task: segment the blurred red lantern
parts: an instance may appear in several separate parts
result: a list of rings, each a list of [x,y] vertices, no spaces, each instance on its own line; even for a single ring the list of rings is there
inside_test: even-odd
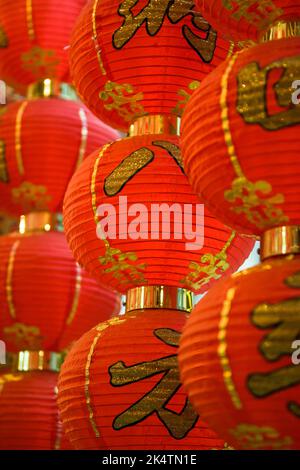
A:
[[[69,179],[84,157],[101,145],[116,138],[118,134],[93,116],[83,105],[78,102],[55,98],[44,99],[24,100],[8,105],[4,113],[0,118],[0,191],[1,197],[0,208],[17,215],[25,214],[29,212],[45,210],[55,212],[61,211],[62,201]]]
[[[56,401],[57,395],[56,389],[57,381],[57,373],[48,371],[36,371],[23,373],[19,372],[14,374],[8,373],[0,375],[0,450],[50,450],[59,449],[62,436],[61,423],[60,423]]]
[[[113,0],[90,0],[84,8],[76,24],[71,41],[70,64],[73,81],[81,98],[96,115],[114,127],[127,130],[130,123],[140,116],[147,114],[171,114],[180,115],[192,92],[203,78],[232,53],[233,44],[218,37],[217,34],[203,18],[195,15],[193,1],[181,2],[168,2],[160,0],[125,1]]]
[[[267,0],[263,1],[253,0],[196,0],[196,4],[198,9],[203,15],[218,31],[226,36],[236,40],[241,39],[251,39],[256,40],[275,23],[282,21],[284,22],[292,20],[296,21],[300,20],[300,0]]]
[[[73,446],[77,449],[177,449],[221,449],[224,444],[195,413],[181,387],[176,354],[181,330],[186,319],[185,313],[174,310],[157,309],[130,312],[99,325],[84,335],[74,346],[63,364],[59,380],[58,403],[64,428]]]
[[[183,384],[195,408],[213,429],[237,449],[300,449],[300,404],[299,400],[300,384],[299,341],[300,323],[300,256],[290,256],[264,260],[262,264],[249,270],[236,274],[213,287],[194,309],[184,329],[179,350],[179,363]],[[298,357],[295,350],[298,343]]]
[[[58,0],[13,0],[0,0],[0,78],[19,91],[24,92],[26,86],[41,79],[48,78],[55,78],[61,81],[69,81],[68,58],[69,37],[75,21],[86,0],[66,0],[62,2]]]
[[[201,196],[214,215],[228,225],[242,233],[261,235],[266,229],[276,226],[300,224],[300,177],[298,161],[300,146],[297,136],[300,126],[300,106],[293,102],[297,92],[294,82],[300,75],[300,62],[299,58],[300,38],[289,38],[265,43],[248,49],[235,55],[206,78],[189,102],[183,117],[182,130],[182,148],[185,170],[195,192]]]
[[[178,137],[164,133],[134,136],[116,142],[104,147],[87,158],[71,179],[64,201],[64,223],[67,239],[76,260],[95,277],[122,293],[135,286],[148,285],[161,285],[188,288],[195,292],[205,291],[217,279],[237,269],[248,256],[253,246],[252,240],[240,237],[212,217],[206,209],[203,222],[201,201],[192,193],[186,177],[183,172]],[[204,226],[204,241],[201,235]]]
[[[106,320],[119,311],[120,306],[119,297],[101,286],[80,268],[73,259],[62,233],[50,232],[48,233],[33,233],[5,235],[0,238],[0,299],[1,309],[0,324],[1,338],[5,341],[7,351],[11,352],[23,350],[63,351],[85,331],[100,321]]]

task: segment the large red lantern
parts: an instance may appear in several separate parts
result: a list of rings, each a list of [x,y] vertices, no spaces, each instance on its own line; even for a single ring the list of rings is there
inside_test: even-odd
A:
[[[0,375],[0,450],[59,450],[62,437],[62,429],[56,402],[57,396],[57,373],[49,371],[34,371],[28,372],[7,373]]]
[[[20,215],[35,211],[43,211],[60,212],[63,198],[69,179],[84,158],[99,146],[116,138],[118,134],[93,116],[84,105],[74,101],[52,97],[38,99],[24,100],[8,105],[0,119],[0,191],[1,197],[0,208],[10,213]],[[50,93],[54,84],[46,79],[43,83],[46,88],[48,83]]]
[[[192,192],[182,168],[178,137],[163,133],[159,134],[136,135],[113,143],[104,147],[87,158],[71,179],[64,201],[64,223],[68,242],[77,261],[95,277],[123,293],[136,286],[151,285],[175,286],[189,289],[195,292],[205,291],[215,280],[237,269],[249,254],[253,246],[252,240],[240,237],[211,216],[205,207],[203,218],[201,202]],[[204,239],[200,236],[204,226]]]
[[[196,307],[188,320],[182,336],[179,352],[179,362],[182,381],[195,408],[208,423],[225,439],[237,449],[300,449],[300,405],[299,398],[300,386],[299,343],[300,321],[300,262],[299,255],[267,259],[260,265],[249,270],[235,274],[212,288]]]
[[[18,90],[23,92],[29,84],[45,78],[57,79],[61,81],[68,81],[69,77],[68,62],[68,53],[69,37],[75,21],[84,4],[85,0],[47,0],[0,0],[0,78]]]
[[[198,86],[200,81],[232,52],[233,46],[230,42],[222,39],[201,16],[195,14],[193,0],[184,1],[144,0],[102,0],[89,0],[82,12],[76,24],[71,41],[70,58],[71,73],[77,90],[81,98],[96,115],[114,127],[126,130],[131,122],[140,116],[147,114],[171,114],[180,115],[193,90]]]
[[[98,284],[83,270],[74,261],[65,240],[64,234],[55,232],[43,233],[31,233],[6,235],[0,238],[0,296],[1,310],[0,323],[1,339],[5,340],[7,352],[11,352],[23,350],[36,351],[53,351],[57,352],[67,349],[85,331],[100,321],[106,320],[119,311],[120,306],[119,297]]]
[[[196,0],[197,7],[203,16],[221,33],[236,40],[239,39],[249,39],[256,40],[263,35],[274,23],[279,22],[283,23],[292,19],[296,22],[300,20],[300,4],[299,0],[207,0]],[[299,28],[296,24],[292,28]]]
[[[161,309],[132,311],[97,326],[84,335],[74,346],[63,364],[59,380],[58,403],[64,428],[73,446],[77,449],[124,449],[177,449],[220,449],[225,445],[197,415],[189,403],[180,383],[176,352],[182,327],[186,319],[186,314],[175,310]]]
[[[300,202],[298,161],[300,146],[297,136],[300,128],[300,107],[297,103],[297,91],[294,84],[300,75],[300,37],[268,42],[248,49],[235,55],[208,76],[191,98],[184,113],[182,127],[182,148],[185,170],[195,192],[201,196],[214,215],[225,223],[242,233],[261,235],[266,230],[274,226],[299,225]]]

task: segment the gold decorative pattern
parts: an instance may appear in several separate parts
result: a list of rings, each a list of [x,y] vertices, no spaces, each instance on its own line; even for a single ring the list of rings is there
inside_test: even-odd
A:
[[[7,35],[4,29],[0,25],[0,48],[4,48],[8,47],[9,43]]]
[[[142,147],[132,153],[123,160],[105,179],[104,184],[104,191],[107,196],[114,196],[119,193],[129,180],[134,177],[137,173],[150,163],[154,158],[154,153],[146,147]]]
[[[16,240],[13,244],[11,248],[8,260],[6,279],[6,298],[11,318],[15,319],[16,317],[16,313],[14,304],[13,300],[13,296],[12,279],[13,275],[14,265],[16,254],[17,249],[18,249],[20,244],[20,240]]]
[[[282,224],[288,220],[281,209],[274,206],[284,202],[284,197],[281,193],[267,198],[260,195],[266,196],[272,193],[272,185],[266,181],[261,181],[253,182],[249,181],[243,172],[237,157],[230,128],[228,107],[227,104],[228,84],[229,76],[236,61],[239,53],[236,53],[228,63],[228,65],[222,78],[220,100],[222,125],[224,133],[224,137],[227,147],[230,160],[237,177],[233,180],[231,189],[224,191],[224,198],[231,203],[235,202],[238,204],[230,208],[238,214],[244,214],[248,221],[259,228],[266,228],[275,225]]]
[[[23,380],[24,376],[25,375],[19,374],[2,374],[4,375],[0,375],[0,393],[2,392],[5,384],[11,382],[17,382]]]
[[[171,157],[172,157],[183,173],[184,173],[184,169],[182,155],[180,147],[172,142],[166,141],[161,140],[161,141],[157,140],[152,142],[153,145],[161,148],[168,152]]]
[[[42,342],[42,338],[39,327],[26,325],[22,323],[14,323],[13,325],[5,327],[3,331],[4,332],[4,336],[7,341],[13,342],[16,347],[21,350],[23,349],[36,350],[41,349]]]
[[[106,71],[103,63],[102,56],[102,52],[99,44],[98,37],[96,19],[96,14],[99,1],[100,0],[94,0],[93,8],[92,13],[92,24],[93,34],[92,38],[94,42],[98,62],[102,75],[106,75]]]
[[[180,282],[187,285],[192,289],[196,291],[200,289],[204,285],[208,284],[212,279],[216,280],[220,278],[225,271],[229,268],[229,264],[227,261],[227,251],[230,246],[236,235],[236,232],[232,231],[232,233],[220,252],[215,255],[208,253],[201,256],[200,262],[191,262],[189,266],[190,271],[186,277],[182,280]]]
[[[191,82],[190,82],[188,86],[188,90],[180,89],[178,90],[177,94],[179,95],[179,99],[176,105],[172,110],[172,113],[176,115],[181,117],[185,108],[185,107],[189,100],[194,90],[195,90],[199,87],[201,82],[196,80]]]
[[[28,34],[29,40],[32,41],[35,39],[35,33],[33,19],[33,11],[32,0],[26,0],[26,15]]]
[[[44,49],[39,46],[33,46],[31,49],[21,55],[21,59],[23,64],[23,69],[30,71],[34,75],[40,76],[42,74],[45,76],[53,76],[55,72],[57,66],[60,62],[60,59],[56,55],[55,50],[48,50]]]
[[[18,109],[16,116],[15,131],[15,151],[17,163],[18,170],[20,175],[24,175],[24,168],[22,156],[21,132],[22,128],[22,121],[25,110],[26,109],[28,105],[28,101],[23,101]]]
[[[4,183],[7,183],[9,180],[7,165],[6,156],[6,149],[5,142],[2,140],[0,140],[0,181]]]
[[[66,325],[70,325],[74,319],[75,316],[78,308],[80,294],[81,290],[82,276],[81,272],[81,268],[77,262],[76,265],[76,275],[75,288],[73,300],[71,309],[67,318]]]
[[[133,86],[129,84],[119,84],[114,82],[108,81],[105,85],[103,90],[99,94],[100,99],[105,102],[108,102],[104,106],[105,109],[109,111],[116,111],[121,118],[128,122],[146,114],[143,106],[140,102],[143,98],[143,92],[138,92],[136,93]]]
[[[87,117],[85,112],[83,108],[82,107],[79,111],[79,116],[81,123],[81,139],[78,156],[76,168],[78,168],[81,164],[83,160],[86,151],[88,134],[88,128]]]
[[[47,194],[47,188],[42,185],[34,185],[32,182],[24,181],[20,186],[12,189],[12,200],[15,204],[19,205],[26,211],[35,210],[44,211],[48,210],[48,204],[52,197],[51,195]]]
[[[227,291],[226,299],[224,300],[220,316],[219,328],[218,337],[219,343],[218,350],[218,354],[223,372],[223,377],[226,388],[231,398],[233,404],[236,409],[242,409],[242,404],[240,398],[233,381],[232,375],[232,371],[230,365],[229,359],[227,353],[227,328],[229,320],[229,316],[231,309],[232,303],[235,295],[236,289],[232,288]]]
[[[229,431],[239,442],[241,448],[245,450],[249,449],[256,450],[262,450],[271,448],[275,450],[284,449],[288,450],[288,449],[293,443],[293,439],[288,436],[282,437],[279,432],[275,429],[269,426],[259,426],[252,424],[241,423],[234,428]]]
[[[126,284],[130,281],[136,283],[146,283],[142,271],[146,268],[146,264],[133,265],[132,263],[136,262],[138,258],[135,252],[122,252],[120,249],[112,248],[109,243],[104,234],[101,238],[105,246],[105,255],[99,258],[99,262],[103,265],[111,265],[105,269],[103,273],[112,273],[115,278],[119,280],[119,283]],[[94,219],[99,233],[100,229],[98,221],[97,210],[96,183],[96,179],[98,171],[99,163],[105,152],[113,144],[107,144],[102,147],[96,160],[94,166],[91,181],[91,192],[92,206],[94,215]]]
[[[278,8],[273,2],[272,0],[223,0],[223,7],[232,12],[232,17],[238,22],[243,18],[256,27],[260,30],[264,29],[271,23],[272,23],[279,17],[283,14],[283,10]]]
[[[126,321],[126,318],[115,317],[111,319],[98,325],[95,329],[96,334],[95,335],[89,350],[85,366],[85,383],[84,387],[86,403],[89,418],[91,426],[97,439],[101,436],[94,418],[94,411],[92,406],[90,392],[89,388],[90,384],[90,369],[94,352],[98,342],[104,330],[111,326],[120,324]]]

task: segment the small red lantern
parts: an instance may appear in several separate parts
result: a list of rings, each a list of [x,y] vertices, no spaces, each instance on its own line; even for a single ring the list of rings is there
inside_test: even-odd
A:
[[[61,351],[67,349],[83,332],[90,328],[100,320],[106,320],[119,311],[120,306],[119,297],[101,286],[92,279],[74,261],[65,240],[64,234],[55,232],[43,233],[38,233],[13,234],[0,237],[0,298],[1,310],[0,323],[1,339],[5,340],[7,352],[13,352],[23,350],[32,350]]]
[[[160,309],[150,309],[129,312],[97,326],[84,335],[74,346],[63,364],[59,380],[58,403],[64,428],[68,437],[75,448],[88,450],[105,449],[164,449],[220,449],[225,445],[206,425],[197,415],[189,403],[180,383],[176,352],[182,327],[186,319],[185,313],[174,310]]]
[[[213,429],[217,430],[221,437],[238,449],[300,449],[300,405],[299,398],[300,386],[299,343],[300,321],[300,260],[299,255],[267,259],[260,265],[249,270],[235,274],[214,286],[194,309],[184,329],[179,350],[179,362],[183,384],[195,408]]]
[[[47,0],[0,0],[0,78],[22,93],[28,85],[46,77],[63,81],[68,81],[69,77],[67,48],[71,31],[78,15],[85,2],[85,0]]]
[[[180,115],[192,92],[203,78],[232,53],[233,44],[221,38],[202,17],[195,14],[193,1],[173,2],[158,0],[125,1],[115,0],[90,0],[84,8],[76,24],[71,41],[70,64],[73,81],[81,98],[96,115],[114,127],[127,131],[129,124],[138,117],[148,114]]]
[[[132,287],[144,285],[160,285],[181,287],[197,292],[205,291],[217,279],[237,269],[248,256],[253,246],[253,240],[240,237],[211,216],[205,208],[204,221],[201,202],[192,192],[186,177],[183,172],[178,137],[164,133],[160,134],[135,135],[104,147],[87,158],[71,179],[64,201],[64,224],[68,242],[77,261],[89,271],[92,275],[120,292],[125,293]],[[204,240],[200,235],[204,227]],[[193,238],[186,236],[194,233]]]
[[[62,436],[62,431],[56,402],[57,396],[56,386],[57,384],[57,373],[48,371],[36,371],[30,372],[7,373],[0,375],[0,450],[50,450],[59,449]]]
[[[235,55],[206,78],[188,103],[183,117],[182,128],[182,148],[185,170],[195,192],[201,196],[215,216],[241,233],[261,235],[264,231],[274,226],[293,225],[300,225],[300,175],[298,169],[300,145],[297,137],[300,127],[300,106],[295,103],[297,91],[294,83],[300,76],[300,38],[290,38],[265,43],[245,50]]]
[[[300,4],[299,0],[267,0],[263,1],[251,0],[196,0],[197,7],[203,16],[221,33],[236,40],[241,39],[250,39],[257,40],[273,24],[277,22],[285,22],[291,20],[300,21]]]
[[[8,105],[0,119],[0,191],[1,197],[0,208],[10,213],[20,215],[35,211],[45,211],[60,212],[63,198],[69,180],[77,167],[85,157],[99,146],[117,138],[118,134],[91,114],[86,107],[78,102],[56,98],[24,100]]]

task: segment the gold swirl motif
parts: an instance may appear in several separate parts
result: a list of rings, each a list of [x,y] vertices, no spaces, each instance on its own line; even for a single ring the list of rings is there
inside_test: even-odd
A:
[[[16,116],[15,131],[15,151],[17,163],[18,170],[20,175],[24,175],[24,168],[22,156],[21,132],[22,126],[22,121],[25,110],[26,109],[28,105],[28,101],[23,101],[18,109]]]
[[[82,276],[81,272],[81,268],[77,262],[76,265],[76,275],[75,288],[73,300],[71,308],[65,324],[70,325],[74,319],[75,316],[78,308],[80,294],[81,290]]]
[[[138,259],[136,252],[123,252],[119,249],[111,247],[109,242],[103,233],[102,234],[101,238],[105,246],[105,255],[98,258],[101,265],[111,265],[104,269],[104,273],[112,273],[112,276],[122,284],[128,284],[129,282],[140,283],[146,283],[142,271],[146,268],[146,264],[133,265]],[[106,151],[112,144],[106,144],[101,149],[95,162],[92,174],[90,192],[91,190],[92,206],[94,215],[94,219],[96,224],[98,233],[102,230],[101,229],[98,219],[97,211],[96,184],[96,179],[98,171],[99,163]]]
[[[269,448],[276,450],[283,449],[289,450],[288,449],[293,443],[293,439],[289,436],[281,437],[279,432],[274,428],[266,425],[264,426],[258,426],[254,424],[240,423],[234,428],[228,431],[238,440],[240,445],[242,449],[247,450],[259,450],[259,449],[263,450]]]
[[[35,39],[35,34],[33,18],[33,9],[32,0],[26,0],[26,15],[28,34],[29,40],[32,41]]]
[[[95,422],[93,406],[92,407],[90,392],[89,388],[90,386],[90,369],[94,352],[98,342],[104,330],[111,326],[117,325],[126,322],[127,318],[114,317],[114,318],[102,323],[95,327],[96,334],[95,335],[89,350],[85,366],[85,385],[84,387],[86,404],[90,423],[93,430],[96,438],[100,438],[100,433],[97,426],[96,422]]]
[[[56,67],[60,62],[60,60],[57,56],[54,50],[44,49],[39,46],[33,46],[31,49],[25,52],[21,56],[21,60],[23,64],[23,69],[30,71],[34,75],[40,76],[42,71],[44,76],[51,76],[55,73]]]
[[[143,100],[143,92],[137,92],[136,94],[134,87],[130,84],[119,84],[115,82],[108,81],[105,85],[103,90],[99,94],[100,99],[108,103],[104,105],[104,108],[109,111],[116,111],[122,119],[123,119],[127,122],[133,121],[135,119],[146,114],[143,105],[139,101]]]
[[[77,169],[81,164],[82,162],[86,151],[88,134],[88,128],[87,117],[85,112],[83,108],[81,108],[78,113],[79,113],[79,117],[81,122],[81,139],[78,156],[76,167]]]
[[[102,52],[99,44],[98,37],[96,19],[96,14],[99,1],[100,0],[94,0],[93,8],[92,13],[92,26],[93,34],[92,38],[94,42],[97,58],[98,62],[102,75],[106,75],[107,74],[103,63],[102,56]]]
[[[26,211],[38,210],[39,211],[44,211],[48,210],[48,204],[53,196],[47,194],[47,188],[42,185],[34,185],[32,182],[24,181],[20,186],[11,189],[12,196],[12,200],[14,204],[19,205]]]
[[[190,271],[186,277],[179,281],[183,284],[187,284],[191,288],[196,291],[200,289],[204,285],[208,284],[212,279],[216,280],[220,278],[225,271],[229,268],[229,264],[227,261],[227,251],[230,246],[236,235],[236,231],[232,231],[229,238],[225,244],[220,252],[215,255],[208,253],[202,255],[200,262],[191,262],[189,266]],[[204,273],[205,277],[201,277]]]
[[[13,296],[12,279],[13,275],[14,265],[17,249],[18,249],[20,244],[20,240],[16,240],[13,244],[10,251],[8,262],[6,280],[6,297],[9,310],[9,311],[11,318],[15,319],[16,317],[16,312],[13,300]]]
[[[223,377],[225,385],[230,396],[233,404],[236,409],[242,409],[242,403],[233,381],[232,375],[232,371],[230,365],[229,359],[227,353],[227,328],[229,320],[229,316],[231,309],[232,303],[236,292],[236,288],[230,288],[227,292],[226,299],[224,300],[220,316],[219,328],[218,337],[219,343],[218,350],[218,354],[223,372]]]
[[[239,53],[236,53],[229,62],[221,81],[222,90],[220,96],[221,118],[225,141],[227,148],[230,160],[237,177],[233,180],[231,189],[224,190],[224,198],[230,203],[237,202],[237,204],[230,209],[238,214],[244,214],[249,222],[261,229],[278,224],[282,224],[288,220],[280,208],[275,207],[276,204],[280,204],[284,202],[284,196],[281,194],[277,194],[268,198],[262,198],[259,194],[267,196],[272,193],[272,185],[264,180],[253,182],[249,181],[243,172],[237,157],[230,128],[229,115],[227,102],[228,86],[229,76],[236,61]]]

